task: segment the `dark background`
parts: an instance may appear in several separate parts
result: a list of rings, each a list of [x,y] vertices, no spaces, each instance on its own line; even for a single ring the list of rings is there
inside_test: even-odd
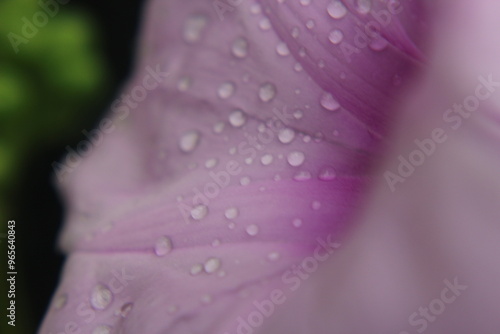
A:
[[[28,323],[34,332],[39,326],[54,290],[57,285],[64,258],[55,245],[63,220],[64,211],[53,177],[52,161],[60,161],[64,157],[66,144],[73,147],[85,137],[76,130],[73,138],[60,143],[60,147],[34,152],[30,156],[28,162],[20,167],[21,183],[16,186],[12,195],[14,205],[13,210],[16,223],[16,238],[18,257],[18,271],[24,278],[18,277],[18,289],[25,289],[27,300],[18,300],[18,309],[22,309],[24,313],[19,313],[17,321]],[[99,37],[99,46],[102,50],[110,77],[106,89],[95,110],[88,110],[85,124],[81,124],[81,129],[89,129],[93,127],[106,110],[129,75],[132,66],[140,20],[145,1],[137,0],[120,1],[116,0],[72,0],[62,9],[83,10],[95,19]],[[21,319],[24,315],[29,319]]]

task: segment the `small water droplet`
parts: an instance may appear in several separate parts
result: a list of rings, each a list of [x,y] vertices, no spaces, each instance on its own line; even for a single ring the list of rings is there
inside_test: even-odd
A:
[[[294,175],[293,179],[297,181],[305,181],[310,180],[312,176],[310,172],[306,171],[300,171]]]
[[[233,42],[231,49],[233,55],[238,58],[243,58],[247,56],[248,52],[248,43],[246,39],[242,37],[236,38]]]
[[[190,274],[193,276],[195,276],[202,272],[204,268],[205,267],[201,264],[195,264],[191,267],[190,272]]]
[[[275,97],[276,93],[276,86],[273,84],[268,82],[263,84],[262,84],[259,89],[259,96],[260,100],[264,102],[268,102],[270,101]]]
[[[113,294],[112,293],[105,285],[99,284],[94,287],[94,288],[91,293],[90,299],[90,303],[93,308],[97,310],[103,310],[107,308],[111,302],[113,298]]]
[[[336,30],[332,30],[329,35],[329,41],[333,44],[338,44],[342,41],[344,36],[343,35],[342,31],[338,29],[334,29]]]
[[[190,130],[190,131],[185,132],[181,137],[179,141],[179,147],[183,152],[187,153],[191,152],[196,148],[198,144],[200,139],[200,135],[198,131],[194,130]]]
[[[132,309],[133,307],[133,303],[130,302],[123,305],[122,306],[116,313],[116,315],[123,317],[121,318],[126,318]]]
[[[330,16],[335,19],[340,19],[342,18],[346,15],[347,11],[346,7],[343,4],[340,0],[332,0],[327,7],[327,11]]]
[[[293,151],[288,154],[287,159],[288,162],[291,166],[296,167],[302,165],[305,159],[305,154],[299,151]]]
[[[192,218],[195,220],[200,220],[204,218],[208,213],[208,207],[205,205],[201,204],[196,206],[190,212]]]
[[[301,119],[303,116],[303,111],[299,109],[298,109],[294,111],[293,115],[295,119]]]
[[[329,111],[334,111],[340,108],[340,104],[336,101],[330,93],[324,93],[321,98],[320,102],[322,107]]]
[[[371,10],[372,5],[371,0],[357,0],[357,4],[356,9],[360,14],[364,15],[368,14]]]
[[[256,236],[259,232],[259,227],[257,225],[253,224],[246,227],[246,233],[251,236]]]
[[[61,309],[66,305],[67,301],[67,294],[62,294],[57,297],[53,303],[53,306],[56,310],[60,310]]]
[[[219,258],[213,257],[207,260],[204,265],[204,269],[206,273],[211,274],[215,272],[220,268],[221,264],[221,262]]]
[[[306,27],[311,30],[312,29],[315,27],[315,21],[311,19],[309,19],[306,23]]]
[[[321,58],[318,62],[318,67],[320,68],[324,68],[326,65],[324,60],[322,59]]]
[[[266,154],[261,157],[261,162],[262,164],[267,166],[267,165],[271,164],[273,160],[273,156],[270,154]]]
[[[156,256],[163,256],[169,253],[172,249],[172,243],[170,238],[166,236],[161,236],[157,241],[154,248]]]
[[[313,210],[319,210],[321,207],[321,203],[318,201],[314,201],[313,200],[312,205]]]
[[[92,332],[92,334],[110,334],[112,329],[110,326],[106,325],[99,325],[99,326],[95,328]]]
[[[251,5],[250,10],[251,13],[257,15],[255,14],[260,14],[261,12],[261,8],[260,4],[256,3],[255,3]]]
[[[311,0],[301,0],[299,1],[302,6],[308,6],[311,2]]]
[[[299,227],[301,226],[303,222],[302,221],[301,219],[297,218],[293,220],[292,223],[293,226],[298,228]]]
[[[218,161],[216,158],[212,158],[207,160],[206,159],[205,166],[208,169],[214,168],[217,165]]]
[[[379,37],[372,40],[369,45],[370,49],[371,49],[378,52],[382,51],[387,48],[389,44],[387,40],[381,37]]]
[[[213,130],[215,133],[219,134],[223,131],[224,127],[225,126],[223,122],[219,122],[214,125]]]
[[[211,244],[213,248],[214,247],[218,247],[221,243],[222,242],[218,239],[214,239]]]
[[[201,299],[202,303],[206,304],[210,304],[212,301],[212,296],[208,294],[206,294],[201,297]]]
[[[177,84],[177,86],[178,90],[183,92],[187,90],[191,85],[191,78],[190,78],[186,76],[181,78],[180,78]]]
[[[295,63],[294,66],[294,70],[297,72],[301,72],[303,69],[302,65],[299,63]]]
[[[259,21],[259,25],[260,29],[265,30],[269,30],[271,28],[271,24],[268,18],[264,18]]]
[[[281,42],[277,44],[276,48],[276,52],[281,56],[287,56],[291,53],[290,52],[288,48],[288,47],[285,42]]]
[[[187,19],[187,20],[184,26],[183,37],[186,42],[193,43],[199,41],[201,38],[202,33],[208,22],[208,20],[205,16],[201,15],[196,15]]]
[[[167,307],[167,309],[168,313],[173,314],[177,312],[178,311],[178,307],[175,305],[171,305]]]
[[[250,184],[250,178],[248,177],[243,177],[240,179],[240,183],[242,186],[246,186]]]
[[[231,207],[225,210],[225,217],[228,219],[234,219],[238,217],[239,211],[236,207]]]
[[[235,90],[235,86],[233,83],[229,82],[224,82],[226,83],[221,84],[219,88],[218,89],[218,96],[223,99],[226,99],[232,96]]]
[[[336,177],[336,172],[334,168],[329,166],[322,168],[319,173],[319,179],[325,181],[331,181],[335,179]]]
[[[291,34],[293,38],[297,38],[299,36],[300,32],[299,28],[297,27],[293,27],[291,31]]]
[[[279,129],[278,137],[279,141],[284,144],[288,144],[288,143],[292,142],[295,137],[295,131],[289,128]]]
[[[246,121],[246,117],[245,113],[241,110],[234,110],[229,116],[229,122],[232,126],[236,127],[240,127],[244,125]]]

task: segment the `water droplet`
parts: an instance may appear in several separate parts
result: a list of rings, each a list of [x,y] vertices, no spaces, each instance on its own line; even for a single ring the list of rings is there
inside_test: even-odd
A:
[[[183,36],[185,41],[191,43],[197,42],[201,39],[201,35],[208,22],[207,18],[202,15],[196,15],[187,19],[184,27]]]
[[[168,305],[167,311],[171,314],[173,314],[177,312],[178,311],[178,307],[175,305],[170,305],[169,307]]]
[[[195,264],[191,267],[190,272],[190,274],[194,276],[198,275],[200,273],[203,271],[204,267],[202,264]]]
[[[196,206],[190,212],[192,218],[195,220],[200,220],[204,218],[208,213],[208,207],[205,205],[201,204]]]
[[[248,226],[247,225],[246,230],[247,234],[251,236],[256,236],[259,232],[259,227],[257,225],[253,224]]]
[[[330,93],[324,93],[321,98],[320,102],[322,106],[323,107],[327,110],[332,111],[334,111],[340,108],[340,106],[339,104],[333,97]]]
[[[218,239],[214,239],[211,244],[213,248],[214,247],[218,247],[221,243],[222,242]]]
[[[372,5],[371,0],[357,0],[357,4],[356,9],[358,12],[359,13],[365,15],[369,13],[371,9]]]
[[[238,58],[243,58],[247,56],[248,52],[248,43],[246,39],[242,37],[236,38],[233,42],[231,50],[233,55]]]
[[[61,309],[66,305],[67,301],[67,294],[62,294],[57,297],[53,303],[53,306],[56,310],[60,310]]]
[[[219,88],[218,89],[218,96],[223,99],[226,99],[232,96],[235,90],[235,87],[233,83],[229,82],[224,82],[226,83],[221,84]]]
[[[236,207],[232,207],[225,210],[225,217],[228,219],[234,219],[238,217],[239,212],[237,208]]]
[[[336,172],[334,168],[329,166],[322,168],[319,173],[319,179],[325,181],[331,181],[335,179],[336,177]]]
[[[177,86],[178,90],[183,92],[187,90],[191,85],[191,78],[190,78],[186,76],[179,79]]]
[[[303,68],[301,64],[299,63],[295,63],[294,66],[294,70],[297,72],[299,72],[303,70]]]
[[[217,165],[218,161],[216,158],[212,158],[207,160],[206,159],[205,166],[208,169],[214,168]]]
[[[297,38],[299,36],[300,32],[299,28],[297,27],[293,27],[291,31],[291,34],[293,38]]]
[[[340,19],[342,18],[346,15],[347,11],[346,7],[343,4],[340,0],[333,0],[327,7],[327,11],[330,16],[335,19]]]
[[[324,68],[326,65],[324,60],[322,59],[321,58],[318,62],[318,67],[320,68]]]
[[[289,128],[284,128],[279,131],[278,136],[279,141],[284,144],[288,144],[288,143],[292,142],[295,137],[295,131]]]
[[[338,29],[334,29],[336,30],[332,30],[329,35],[329,41],[333,44],[338,44],[342,41],[344,36],[343,35],[342,31]]]
[[[287,157],[287,160],[290,165],[294,167],[296,167],[302,165],[305,159],[305,154],[299,151],[294,151],[290,153],[289,153]]]
[[[225,124],[223,122],[219,122],[215,124],[213,128],[213,131],[218,134],[222,132],[224,128]]]
[[[129,303],[131,302],[124,304],[116,313],[116,315],[123,317],[121,318],[126,318],[132,309],[133,307],[133,303]]]
[[[268,102],[272,100],[275,97],[276,93],[276,88],[274,84],[268,82],[261,85],[259,91],[259,96],[260,100],[264,102]]]
[[[298,109],[294,111],[293,115],[295,119],[301,119],[303,116],[303,111],[299,109]]]
[[[154,251],[157,256],[163,256],[169,253],[172,249],[172,243],[170,238],[166,236],[163,236],[158,239],[155,245]]]
[[[314,201],[313,200],[312,205],[313,210],[319,210],[321,207],[321,203],[318,201]]]
[[[272,252],[270,253],[269,253],[267,257],[269,258],[267,259],[271,261],[275,261],[279,260],[280,256],[281,255],[277,252]]]
[[[273,156],[270,154],[266,154],[261,157],[261,162],[262,164],[267,166],[267,165],[271,164],[273,160]]]
[[[311,0],[301,0],[299,1],[302,6],[308,6],[311,2]]]
[[[310,172],[306,171],[300,171],[294,175],[293,179],[297,181],[305,181],[310,180],[312,176]]]
[[[201,299],[202,303],[206,304],[210,304],[212,301],[212,296],[208,294],[206,294],[201,297]]]
[[[311,19],[309,19],[306,23],[306,27],[311,30],[312,29],[315,27],[315,21]]]
[[[99,325],[99,326],[95,328],[92,332],[92,334],[110,334],[112,329],[110,326],[106,325]]]
[[[285,42],[281,42],[277,44],[276,48],[276,52],[281,56],[287,56],[291,53],[290,52],[288,48],[288,47]]]
[[[306,56],[307,52],[305,48],[301,47],[299,50],[299,56],[303,58]]]
[[[219,258],[213,257],[207,260],[204,265],[204,269],[206,273],[211,274],[215,272],[220,268],[221,264],[221,262]]]
[[[302,221],[301,219],[297,218],[293,220],[292,223],[293,226],[298,228],[299,227],[301,226],[303,222]]]
[[[386,49],[389,44],[387,40],[381,37],[379,37],[374,39],[370,42],[369,46],[371,50],[379,52],[380,51],[384,51],[382,50]]]
[[[232,126],[236,127],[240,127],[244,125],[246,121],[246,117],[245,113],[241,110],[234,110],[229,116],[229,122]]]
[[[90,303],[93,308],[97,310],[103,310],[107,308],[111,302],[113,298],[113,294],[112,293],[105,285],[99,284],[94,287],[91,293],[90,299]]]
[[[269,30],[271,28],[271,24],[268,18],[264,18],[259,21],[259,25],[260,29],[265,30]]]
[[[242,177],[240,180],[240,184],[243,186],[248,186],[246,185],[250,184],[250,178],[248,177]]]
[[[179,143],[179,147],[183,152],[187,153],[191,152],[196,148],[198,144],[200,139],[200,135],[198,131],[194,130],[192,130],[185,132],[181,137]]]
[[[253,14],[260,14],[261,12],[261,8],[260,4],[255,3],[253,4],[252,4],[250,8],[250,12]]]

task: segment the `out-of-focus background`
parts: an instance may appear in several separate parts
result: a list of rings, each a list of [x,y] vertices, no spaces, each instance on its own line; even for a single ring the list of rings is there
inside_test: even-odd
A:
[[[77,143],[86,138],[82,131],[90,131],[102,116],[130,74],[143,5],[143,0],[0,0],[0,251],[0,300],[1,304],[0,333],[35,333],[56,286],[64,258],[56,247],[56,238],[62,222],[64,213],[56,187],[58,182],[54,175],[53,163],[62,161],[69,147],[75,149]],[[7,220],[16,220],[16,309],[16,328],[7,325],[7,295],[6,274],[7,270]]]

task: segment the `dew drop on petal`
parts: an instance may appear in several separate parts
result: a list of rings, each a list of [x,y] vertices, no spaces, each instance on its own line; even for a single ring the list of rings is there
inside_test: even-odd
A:
[[[338,44],[342,41],[344,36],[343,35],[342,31],[338,29],[334,29],[336,30],[332,30],[329,35],[329,41],[333,44]]]
[[[293,115],[295,119],[301,119],[303,116],[303,111],[299,109],[298,109],[294,111]]]
[[[269,261],[275,261],[279,260],[280,256],[281,255],[277,252],[272,252],[270,253],[269,253],[267,257]]]
[[[124,304],[116,313],[116,315],[123,317],[121,318],[126,318],[132,309],[133,307],[133,303],[129,303],[131,302]]]
[[[268,18],[264,18],[259,21],[259,25],[260,29],[265,30],[269,30],[271,28],[271,24]]]
[[[312,205],[313,210],[319,210],[321,207],[321,203],[318,201],[314,201],[313,200]]]
[[[211,295],[207,294],[206,294],[201,297],[201,299],[202,303],[206,304],[210,304],[212,301],[213,300]]]
[[[335,19],[340,19],[344,17],[346,15],[347,11],[346,7],[343,4],[340,0],[332,0],[327,7],[327,11],[330,16]]]
[[[161,236],[156,242],[154,250],[155,250],[155,254],[158,256],[163,256],[169,253],[172,249],[172,243],[170,238],[166,236]]]
[[[294,27],[293,29],[292,27],[291,34],[293,38],[297,38],[299,36],[300,32],[299,28],[298,27]]]
[[[103,310],[107,308],[111,302],[113,298],[113,294],[112,293],[105,285],[99,284],[94,287],[94,288],[91,293],[90,299],[90,303],[93,308],[97,310]]]
[[[388,47],[389,43],[385,38],[380,37],[372,40],[369,45],[370,49],[377,52],[382,51]]]
[[[195,220],[200,220],[204,218],[208,213],[208,207],[205,205],[201,204],[196,206],[190,212],[192,218]]]
[[[295,167],[302,165],[305,159],[305,154],[299,151],[293,151],[288,154],[287,159],[288,163],[292,166]]]
[[[240,127],[244,125],[246,121],[246,117],[244,112],[241,110],[234,110],[229,116],[229,122],[232,126],[236,127]]]
[[[297,181],[305,181],[310,180],[312,176],[310,172],[306,171],[300,171],[294,175],[293,179]]]
[[[320,102],[322,107],[329,111],[334,111],[340,108],[340,104],[336,101],[330,93],[324,93],[321,98]]]
[[[246,233],[251,236],[256,236],[259,232],[259,227],[257,225],[253,224],[252,224],[246,227]]]
[[[356,11],[357,9],[358,13],[365,15],[369,13],[371,10],[372,4],[371,0],[357,0],[356,7]]]
[[[218,239],[214,239],[211,244],[213,248],[214,247],[218,247],[221,243],[222,242]]]
[[[215,133],[219,134],[223,131],[225,124],[223,122],[219,122],[214,125],[213,130]]]
[[[281,56],[287,56],[291,53],[290,52],[288,48],[288,47],[285,42],[281,42],[277,44],[276,49],[277,54]]]
[[[306,27],[311,30],[312,29],[315,27],[315,21],[311,19],[309,19],[306,23]]]
[[[218,89],[218,96],[223,99],[226,99],[232,96],[235,90],[235,86],[233,83],[229,82],[224,82],[226,83],[221,84],[219,88]]]
[[[67,294],[62,294],[57,297],[53,303],[53,307],[57,310],[61,309],[66,305],[67,301]]]
[[[233,41],[231,49],[233,55],[238,58],[243,58],[247,56],[248,52],[248,43],[246,39],[242,37],[239,37]]]
[[[246,186],[250,184],[250,178],[248,177],[243,177],[240,179],[240,183],[242,186]]]
[[[183,37],[186,42],[193,43],[199,41],[201,38],[202,33],[208,22],[208,20],[205,16],[201,15],[195,15],[189,18],[188,18],[184,26]]]
[[[311,0],[301,0],[299,1],[302,6],[308,6],[311,2]]]
[[[212,158],[207,160],[206,159],[205,166],[208,169],[214,168],[217,165],[218,161],[216,158]]]
[[[295,63],[294,66],[294,70],[297,72],[301,72],[303,69],[302,65],[299,63]]]
[[[194,276],[197,275],[203,271],[204,267],[202,264],[195,264],[191,267],[190,272],[190,274]]]
[[[329,166],[325,167],[320,170],[318,178],[321,180],[326,181],[331,181],[335,179],[336,177],[336,172],[334,168]]]
[[[198,144],[200,139],[200,135],[198,131],[194,130],[190,130],[190,131],[185,132],[181,137],[179,141],[179,147],[183,152],[187,153],[191,152],[196,148]]]
[[[186,91],[190,87],[191,83],[191,78],[186,76],[181,78],[180,78],[177,84],[177,86],[178,90],[182,92]]]
[[[273,157],[271,154],[266,154],[261,157],[261,162],[262,164],[267,166],[267,165],[271,164],[274,158]]]
[[[259,96],[260,100],[264,102],[268,102],[270,101],[275,97],[276,93],[276,86],[273,84],[268,82],[263,84],[262,84],[259,89]]]
[[[228,219],[233,219],[237,218],[239,214],[239,210],[235,207],[231,207],[225,210],[225,217]]]
[[[302,226],[302,222],[303,223],[301,219],[297,218],[293,220],[292,223],[293,226],[298,228],[298,227]]]
[[[279,141],[284,144],[288,144],[288,143],[292,142],[295,137],[295,131],[289,128],[283,128],[285,129],[280,129],[278,136]]]
[[[220,268],[221,264],[221,262],[219,258],[213,257],[207,260],[204,265],[204,269],[206,273],[211,274],[215,272]]]
[[[99,326],[95,328],[92,332],[92,334],[110,334],[112,329],[110,326],[106,325],[99,325]]]

